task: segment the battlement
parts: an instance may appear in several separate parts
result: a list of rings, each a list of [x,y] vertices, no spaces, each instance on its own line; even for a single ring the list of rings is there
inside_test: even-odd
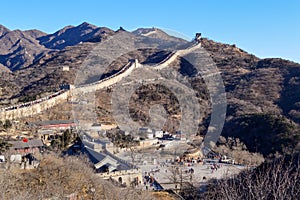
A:
[[[105,179],[109,179],[114,180],[114,181],[123,185],[129,186],[132,185],[137,185],[141,184],[143,179],[142,174],[142,170],[140,169],[132,169],[128,170],[124,170],[112,172],[102,173],[98,173],[97,175],[101,178]]]
[[[136,68],[143,67],[143,65],[139,63],[137,59],[131,61],[126,65],[118,72],[106,78],[101,80],[94,83],[79,86],[75,87],[70,85],[66,86],[61,90],[46,97],[33,101],[25,103],[18,105],[11,106],[0,110],[0,120],[4,121],[8,119],[9,120],[25,117],[32,116],[40,113],[44,111],[49,109],[58,104],[66,101],[74,95],[88,93],[111,86],[117,83],[127,76]],[[199,43],[194,44],[188,48],[177,51],[171,54],[165,59],[161,62],[155,65],[154,69],[159,70],[169,66],[178,56],[183,56],[193,51],[201,46],[200,40],[201,38],[201,34],[197,32],[195,40]]]
[[[119,176],[133,174],[138,174],[142,173],[142,170],[138,168],[138,169],[123,170],[119,171],[111,172],[102,173],[98,173],[97,175],[102,178],[109,177]]]

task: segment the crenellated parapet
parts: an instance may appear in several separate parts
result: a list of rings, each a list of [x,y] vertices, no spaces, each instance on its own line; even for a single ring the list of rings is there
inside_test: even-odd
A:
[[[46,97],[33,101],[0,109],[0,120],[4,121],[8,119],[9,120],[32,116],[38,114],[51,108],[58,104],[66,101],[75,95],[88,93],[105,88],[110,87],[120,81],[127,76],[130,75],[133,70],[137,68],[143,67],[143,65],[139,63],[137,59],[136,59],[126,64],[120,71],[106,78],[93,83],[79,86],[76,87],[72,86],[63,89]],[[178,50],[170,55],[161,62],[157,64],[152,68],[159,70],[169,66],[177,57],[181,57],[185,55],[190,53],[196,49],[201,47],[201,43],[198,42],[185,49]],[[201,40],[201,34],[197,33],[195,40]]]

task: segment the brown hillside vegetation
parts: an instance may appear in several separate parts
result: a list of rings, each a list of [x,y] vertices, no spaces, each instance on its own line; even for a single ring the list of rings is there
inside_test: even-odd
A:
[[[299,157],[298,155],[291,158],[286,157],[284,158],[279,158],[274,161],[270,163],[265,163],[256,169],[251,170],[247,170],[240,174],[234,177],[228,179],[218,180],[213,180],[210,184],[205,192],[198,196],[195,196],[191,198],[210,199],[227,199],[225,200],[233,199],[240,200],[247,199],[251,200],[262,199],[288,199],[286,200],[299,199],[300,197],[299,187],[300,185],[300,172]]]
[[[238,137],[252,152],[257,150],[265,156],[276,151],[283,152],[282,146],[289,146],[293,147],[298,144],[299,138],[297,128],[300,121],[300,98],[299,94],[300,82],[300,64],[278,58],[260,59],[255,56],[244,51],[234,45],[223,44],[204,38],[201,41],[202,46],[208,53],[219,69],[225,86],[227,101],[227,113],[225,127],[222,134],[227,137]],[[8,74],[0,77],[0,85],[2,92],[0,101],[3,107],[21,101],[27,101],[42,97],[58,89],[61,84],[73,84],[81,66],[92,50],[96,46],[104,40],[95,40],[91,38],[77,44],[66,43],[64,48],[50,52],[39,58],[29,66],[13,72],[3,72]],[[173,132],[177,129],[181,118],[176,98],[166,90],[162,90],[160,86],[144,85],[132,95],[129,105],[130,114],[132,118],[143,126],[147,126],[150,120],[149,115],[149,108],[156,103],[164,107],[168,116],[164,129]],[[157,48],[139,50],[123,55],[108,66],[104,66],[106,75],[115,73],[130,59],[138,58],[141,63],[157,63],[167,56],[170,52],[159,50],[160,48],[173,46],[177,47],[186,43],[181,39],[175,38],[159,31],[152,36],[142,36],[141,34],[153,29],[141,29],[129,34],[142,44],[149,42],[153,43]],[[199,100],[199,105],[201,109],[201,118],[197,134],[204,134],[209,123],[211,111],[210,98],[205,84],[200,76],[194,76],[190,63],[180,57],[170,66],[179,71],[192,85]],[[111,89],[104,89],[96,92],[96,103],[95,108],[99,123],[114,123],[111,107]],[[65,102],[39,115],[22,121],[33,121],[43,119],[69,119],[73,117],[70,102]],[[279,128],[268,132],[268,138],[277,147],[266,145],[257,145],[274,149],[267,150],[257,147],[255,143],[264,144],[266,129],[279,126],[282,121],[293,124],[294,128],[288,130],[289,132],[281,133]],[[274,120],[275,125],[269,126],[268,119],[257,120],[256,114],[270,116],[283,120]],[[68,30],[75,30],[73,26],[67,28],[50,36],[54,38],[48,41],[56,41],[55,37],[65,37]],[[82,26],[86,33],[97,28],[84,23]],[[100,75],[91,76],[84,82],[91,82],[101,79]],[[241,125],[243,120],[254,121],[256,126],[251,123]],[[62,66],[69,66],[70,71],[62,71]],[[256,143],[250,135],[256,133]],[[261,128],[253,130],[254,126]]]
[[[30,170],[25,170],[12,166],[8,169],[1,169],[0,186],[1,190],[0,199],[16,199],[20,200],[35,199],[64,199],[69,196],[73,195],[80,199],[105,199],[109,200],[120,199],[138,199],[142,197],[142,199],[157,199],[150,194],[151,193],[125,188],[126,189],[118,188],[111,183],[100,178],[95,174],[90,166],[82,161],[82,158],[70,157],[60,158],[54,155],[45,155],[38,168]]]

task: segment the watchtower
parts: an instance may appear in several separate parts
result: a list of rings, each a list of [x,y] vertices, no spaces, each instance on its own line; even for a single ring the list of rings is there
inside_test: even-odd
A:
[[[201,40],[201,33],[196,33],[195,40],[196,42],[200,42]]]

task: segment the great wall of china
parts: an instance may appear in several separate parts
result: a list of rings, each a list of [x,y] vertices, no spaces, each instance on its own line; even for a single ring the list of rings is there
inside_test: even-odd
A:
[[[125,77],[129,75],[134,69],[142,66],[136,59],[134,62],[130,62],[127,64],[118,72],[109,77],[93,83],[79,86],[74,88],[70,88],[70,90],[61,90],[46,97],[37,100],[0,109],[0,121],[11,120],[26,117],[32,116],[38,114],[51,108],[56,105],[66,101],[71,98],[72,95],[88,93],[111,86],[117,83]],[[190,53],[201,46],[201,44],[198,40],[195,44],[194,42],[193,45],[185,49],[178,50],[170,54],[169,56],[159,63],[153,66],[155,70],[160,70],[166,67],[172,63],[177,57],[181,57],[185,55]]]
[[[9,120],[35,115],[47,110],[58,104],[65,102],[75,96],[79,94],[91,93],[96,91],[113,85],[117,83],[123,79],[131,74],[134,69],[141,67],[151,67],[157,70],[161,70],[171,64],[177,57],[181,57],[193,51],[201,46],[201,42],[196,42],[198,43],[193,43],[193,45],[185,49],[179,50],[172,53],[159,63],[151,66],[144,66],[139,63],[137,59],[133,62],[127,63],[119,72],[101,80],[90,84],[81,85],[76,87],[72,87],[68,90],[61,90],[45,97],[37,100],[0,109],[0,120],[3,121],[8,119]],[[127,161],[120,158],[115,155],[104,146],[104,148],[98,141],[91,137],[92,139],[90,142],[88,138],[83,138],[85,148],[90,148],[98,153],[102,152],[108,160],[114,160],[119,163],[124,163],[130,167],[130,169],[111,172],[97,173],[98,177],[105,179],[109,179],[123,185],[129,186],[135,183],[140,183],[143,179],[143,174],[141,169]],[[101,162],[98,163],[101,165]]]

